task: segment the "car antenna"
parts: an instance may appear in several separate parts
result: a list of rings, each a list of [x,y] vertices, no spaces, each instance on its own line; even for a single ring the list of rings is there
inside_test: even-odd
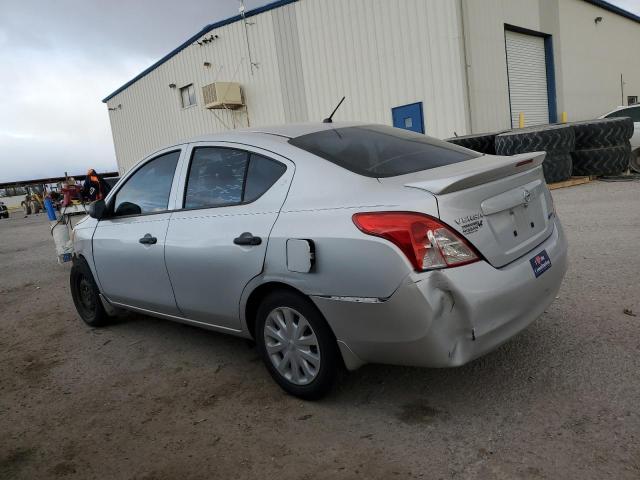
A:
[[[332,118],[345,99],[347,97],[343,96],[342,98],[329,117],[325,118],[323,121],[323,123],[332,123]]]

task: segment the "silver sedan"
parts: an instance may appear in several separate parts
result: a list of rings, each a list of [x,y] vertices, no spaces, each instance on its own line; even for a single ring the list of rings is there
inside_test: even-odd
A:
[[[148,156],[123,176],[105,200],[91,204],[90,215],[75,227],[71,292],[80,317],[91,326],[103,325],[122,308],[255,340],[269,372],[284,391],[310,400],[328,392],[342,364],[350,371],[370,362],[431,367],[460,366],[499,346],[540,316],[555,297],[567,268],[567,244],[541,169],[544,152],[507,157],[484,155],[422,135],[381,125],[316,123],[229,132],[179,143]]]

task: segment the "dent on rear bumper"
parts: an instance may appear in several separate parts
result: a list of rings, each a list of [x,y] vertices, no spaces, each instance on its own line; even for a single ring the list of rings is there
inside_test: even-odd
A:
[[[334,330],[347,368],[354,369],[365,363],[380,363],[432,367],[449,367],[462,365],[494,349],[515,335],[540,316],[556,296],[567,268],[567,244],[560,224],[556,221],[554,232],[545,242],[509,265],[496,269],[484,261],[456,268],[410,275],[390,298],[377,302],[362,302],[324,297],[311,297]],[[536,279],[529,261],[530,257],[544,249],[552,261],[552,267]]]

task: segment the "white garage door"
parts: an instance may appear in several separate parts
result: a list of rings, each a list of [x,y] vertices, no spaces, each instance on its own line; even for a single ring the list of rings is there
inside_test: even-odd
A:
[[[544,124],[549,123],[548,99],[544,39],[541,37],[508,31],[506,31],[506,47],[512,127],[517,128],[519,124],[519,115],[522,111],[525,116],[525,126]]]

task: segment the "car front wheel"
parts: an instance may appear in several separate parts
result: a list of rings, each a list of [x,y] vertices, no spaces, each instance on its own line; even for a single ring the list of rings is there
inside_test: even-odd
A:
[[[75,259],[70,274],[70,286],[73,300],[77,311],[79,315],[86,324],[93,327],[97,327],[105,325],[109,318],[103,306],[100,298],[99,291],[87,262],[83,258]]]
[[[266,366],[273,378],[287,393],[305,399],[317,399],[330,391],[336,379],[339,362],[337,343],[328,325],[321,314],[309,299],[289,291],[273,292],[262,301],[257,313],[256,340]]]

